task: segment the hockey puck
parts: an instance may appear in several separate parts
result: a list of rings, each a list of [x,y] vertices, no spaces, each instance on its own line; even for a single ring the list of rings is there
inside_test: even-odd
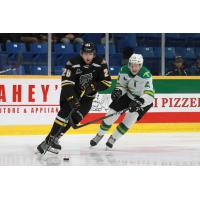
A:
[[[69,161],[69,158],[68,157],[64,157],[63,160],[65,161]]]

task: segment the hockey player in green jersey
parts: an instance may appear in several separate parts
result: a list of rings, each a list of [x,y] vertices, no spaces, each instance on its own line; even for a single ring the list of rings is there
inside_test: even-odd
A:
[[[136,123],[136,121],[140,120],[143,116],[153,105],[154,95],[154,91],[152,79],[152,76],[149,70],[143,66],[143,56],[140,54],[133,54],[129,59],[128,65],[122,66],[120,70],[116,86],[111,95],[112,102],[109,107],[110,109],[106,116],[116,112],[118,112],[128,108],[124,118],[111,135],[108,140],[106,144],[107,147],[112,148],[114,143],[123,135],[127,132],[130,127]],[[101,124],[98,132],[94,138],[90,142],[90,146],[96,146],[117,119],[119,118],[120,114],[111,117],[103,120]]]

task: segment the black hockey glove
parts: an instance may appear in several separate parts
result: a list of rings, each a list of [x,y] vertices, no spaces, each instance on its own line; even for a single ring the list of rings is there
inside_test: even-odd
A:
[[[122,95],[122,90],[121,90],[117,88],[115,88],[112,93],[111,96],[111,98],[113,101],[117,101]]]
[[[143,105],[144,101],[144,99],[139,97],[137,98],[134,99],[134,101],[133,99],[129,105],[129,111],[132,112],[137,112],[143,109],[141,106]]]
[[[78,110],[80,107],[80,103],[78,99],[76,97],[72,96],[68,98],[67,101],[68,102],[71,109],[73,109]]]

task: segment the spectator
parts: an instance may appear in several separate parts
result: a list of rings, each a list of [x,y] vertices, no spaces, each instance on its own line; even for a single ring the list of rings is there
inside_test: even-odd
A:
[[[26,43],[39,42],[41,43],[46,42],[48,41],[48,37],[47,34],[42,33],[38,33],[34,34],[35,33],[31,33],[29,34],[22,34],[20,38],[21,41]]]
[[[200,56],[198,57],[197,58],[195,65],[192,66],[188,71],[189,75],[193,76],[200,75]]]
[[[76,43],[81,44],[85,41],[81,38],[82,34],[78,33],[67,33],[64,35],[65,36],[61,38],[61,42],[65,44],[67,44],[71,42],[71,43],[78,44]]]
[[[167,76],[187,76],[187,74],[184,68],[185,68],[184,65],[184,61],[182,57],[183,56],[176,56],[173,65],[174,63],[174,69],[171,69],[173,70],[167,72],[166,75]]]

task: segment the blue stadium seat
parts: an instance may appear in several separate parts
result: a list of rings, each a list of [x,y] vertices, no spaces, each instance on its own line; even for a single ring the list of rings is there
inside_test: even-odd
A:
[[[7,65],[7,63],[8,55],[3,53],[0,53],[0,67],[3,66]]]
[[[114,44],[109,44],[109,53],[111,54],[115,54],[116,53],[116,49]]]
[[[31,65],[32,61],[33,63],[33,54],[28,52],[27,53],[23,53],[22,56],[22,63],[24,66],[28,66]]]
[[[190,47],[186,48],[176,47],[175,50],[176,48],[176,53],[177,55],[181,55],[183,58],[188,59],[195,59],[195,57],[196,57],[194,48],[188,48]]]
[[[0,42],[0,52],[2,52],[2,44]]]
[[[34,66],[37,65],[42,66],[43,65],[47,65],[48,61],[48,54],[46,53],[42,53],[40,54],[34,54],[32,57],[32,61],[31,61]]]
[[[196,47],[195,49],[196,57],[199,57],[200,55],[200,47]]]
[[[159,58],[161,58],[161,48],[159,47],[154,47],[154,54],[155,58],[161,59]]]
[[[148,58],[144,60],[144,66],[148,68],[151,72],[153,75],[159,75],[161,72],[161,64],[160,60],[150,59]]]
[[[173,47],[166,47],[165,50],[165,58],[168,59],[174,59],[175,55],[176,55],[175,48]],[[154,47],[154,52],[155,58],[161,59],[161,48],[159,47]]]
[[[175,48],[173,47],[166,47],[165,50],[165,57],[168,59],[174,59],[174,58],[176,55]]]
[[[64,68],[64,66],[54,66],[52,70],[53,74],[56,75],[62,75]]]
[[[184,58],[189,59],[195,59],[196,57],[195,51],[194,48],[191,48],[189,47],[185,49],[185,51]]]
[[[75,53],[71,54],[60,54],[52,53],[52,59],[54,63],[55,66],[63,66],[63,68],[66,64],[67,60],[79,54]]]
[[[35,54],[48,53],[48,44],[46,43],[40,43],[42,44],[36,43],[32,43],[30,46],[30,52]]]
[[[22,66],[16,66],[16,69],[8,71],[8,72],[1,74],[4,75],[24,75],[25,73],[24,67]],[[14,66],[7,65],[3,65],[5,66],[1,66],[1,70],[5,70],[10,68]]]
[[[6,43],[6,51],[8,54],[12,54],[25,53],[26,52],[26,48],[24,43],[15,43],[10,42]]]
[[[183,57],[185,53],[185,48],[181,47],[176,47],[175,49],[176,55],[181,55]]]
[[[81,45],[82,44],[76,44],[75,47],[75,51],[76,53],[80,53]]]
[[[153,47],[136,47],[135,49],[135,53],[141,53],[142,54],[144,58],[154,58],[155,56],[154,57],[154,52]]]
[[[31,66],[29,67],[31,75],[47,75],[48,73],[48,66]]]
[[[101,44],[97,44],[96,46],[97,52],[97,54],[101,54],[105,55],[105,46]]]
[[[119,72],[121,66],[111,66],[109,69],[110,75],[112,76],[116,76],[120,73]]]
[[[72,44],[67,44],[57,43],[59,44],[54,44],[54,52],[56,53],[65,54],[70,53],[74,53],[73,46]]]
[[[137,46],[136,35],[134,34],[129,35],[131,36],[127,36],[122,39],[116,41],[117,47],[119,51],[120,51],[125,48],[133,48],[133,49]]]
[[[121,53],[117,53],[115,54],[109,54],[109,66],[121,66],[122,64],[122,54]]]

